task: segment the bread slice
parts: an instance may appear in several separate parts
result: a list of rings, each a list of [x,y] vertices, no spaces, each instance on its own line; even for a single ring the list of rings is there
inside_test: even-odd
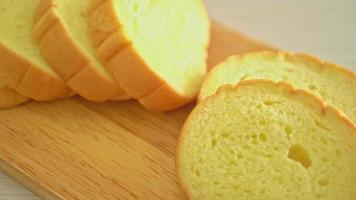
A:
[[[2,83],[0,81],[0,109],[4,109],[13,107],[25,102],[29,100],[30,99],[19,94],[14,90],[9,88]]]
[[[29,0],[0,0],[0,7],[0,76],[1,80],[9,87],[15,90],[20,94],[27,97],[30,97],[36,100],[43,101],[51,100],[62,97],[67,96],[70,90],[64,81],[52,69],[42,56],[31,35],[33,23],[33,16],[39,0],[27,1]]]
[[[324,105],[322,101],[304,90],[296,90],[287,84],[261,80],[240,82],[236,87],[226,86],[220,89],[218,93],[201,102],[193,111],[185,123],[179,143],[177,159],[177,167],[179,178],[185,190],[191,199],[218,200],[242,199],[247,200],[300,200],[304,199],[313,200],[354,200],[356,196],[356,127],[336,109]]]
[[[128,95],[123,90],[114,80],[104,67],[95,56],[95,51],[91,44],[89,33],[87,11],[90,1],[88,0],[41,0],[36,12],[35,17],[37,23],[34,28],[34,36],[37,41],[42,52],[57,73],[66,81],[73,91],[90,100],[95,101],[104,101],[110,99],[121,100],[128,99]]]
[[[287,81],[297,88],[307,90],[321,98],[329,104],[341,109],[356,124],[356,74],[338,65],[322,61],[307,55],[295,54],[291,54],[283,52],[270,52],[266,51],[233,56],[213,69],[208,75],[203,84],[199,97],[200,101],[210,95],[214,94],[219,87],[225,84],[235,84],[242,80],[257,79],[268,79],[276,81]]]
[[[210,23],[203,0],[186,0],[174,1],[160,0],[152,1],[130,0],[93,0],[89,11],[91,36],[99,58],[128,94],[137,99],[148,109],[162,111],[174,109],[191,101],[197,94],[206,71],[207,48],[210,34],[209,29]]]

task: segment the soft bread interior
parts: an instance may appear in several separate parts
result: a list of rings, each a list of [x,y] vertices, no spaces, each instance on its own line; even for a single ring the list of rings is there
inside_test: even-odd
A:
[[[121,23],[123,31],[131,41],[133,46],[142,58],[154,72],[160,76],[164,81],[179,93],[189,97],[196,95],[206,71],[206,49],[209,39],[209,22],[203,2],[198,0],[182,0],[178,1],[156,0],[143,1],[141,0],[129,0],[125,1],[119,0],[115,0],[114,3],[119,22]]]
[[[32,38],[33,16],[39,2],[39,0],[0,0],[0,42],[4,44],[9,48],[13,50],[26,58],[35,64],[35,66],[46,72],[51,75],[58,76],[45,60],[35,42]]]
[[[239,86],[235,89],[226,88],[221,90],[218,94],[203,101],[193,112],[186,123],[181,140],[178,152],[178,170],[182,182],[192,199],[214,200],[219,199],[227,200],[231,199],[256,200],[269,199],[282,200],[286,199],[295,200],[299,199],[317,200],[354,199],[356,192],[356,157],[355,153],[356,143],[356,129],[333,109],[329,108],[323,109],[320,101],[316,100],[303,92],[290,91],[286,86],[261,83],[262,84],[248,84]]]
[[[201,100],[215,93],[219,87],[225,84],[235,84],[242,80],[259,79],[267,79],[277,81],[287,81],[297,88],[303,89],[307,90],[320,97],[328,103],[344,111],[353,122],[356,122],[356,75],[332,64],[323,63],[315,59],[299,55],[289,55],[284,53],[264,52],[261,52],[232,57],[212,70],[205,81],[201,90],[200,97]]]
[[[98,60],[95,55],[95,51],[93,47],[89,36],[89,32],[87,12],[88,7],[91,1],[87,0],[53,0],[54,4],[57,5],[56,10],[59,14],[57,15],[61,16],[64,23],[68,28],[67,30],[70,31],[71,35],[88,58],[91,58],[91,62],[92,62],[95,69],[99,74],[107,79],[111,80],[112,78],[103,65]]]

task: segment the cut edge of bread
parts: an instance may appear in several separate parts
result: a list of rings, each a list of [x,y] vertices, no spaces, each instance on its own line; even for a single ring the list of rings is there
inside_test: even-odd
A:
[[[15,90],[11,89],[4,85],[0,82],[0,110],[3,109],[11,108],[21,104],[29,100],[29,98],[23,96],[16,92]]]
[[[302,100],[310,102],[318,108],[319,112],[322,116],[333,115],[340,120],[340,122],[345,124],[352,129],[355,134],[356,132],[356,125],[352,123],[350,119],[345,115],[337,109],[327,104],[322,100],[316,96],[307,91],[295,88],[290,84],[284,81],[276,82],[270,80],[262,79],[256,79],[252,80],[246,80],[242,81],[235,85],[229,85],[229,84],[221,86],[216,93],[206,98],[199,103],[193,110],[189,115],[184,124],[178,141],[176,153],[176,158],[175,162],[178,181],[184,192],[188,197],[188,199],[193,199],[192,192],[189,187],[185,184],[181,169],[180,168],[181,164],[181,160],[182,146],[188,133],[186,130],[191,123],[191,119],[213,99],[217,97],[222,93],[233,90],[238,91],[241,87],[250,86],[261,84],[270,85],[271,87],[282,88],[288,95],[297,96]]]
[[[51,0],[41,0],[34,16],[35,25],[33,31],[33,35],[37,42],[43,55],[61,77],[65,80],[72,90],[76,92],[85,98],[92,101],[100,102],[108,100],[127,100],[129,97],[114,79],[111,79],[100,74],[95,69],[94,62],[92,62],[90,57],[85,53],[74,39],[60,15],[56,10],[57,9],[55,3]]]
[[[68,96],[70,90],[65,82],[56,74],[51,74],[42,70],[27,58],[9,48],[5,44],[0,43],[0,76],[4,84],[18,93],[24,96],[40,101],[49,101]]]
[[[88,11],[90,19],[89,24],[93,44],[96,49],[97,55],[99,59],[108,69],[112,73],[114,77],[120,77],[119,83],[129,95],[139,100],[139,101],[146,109],[157,111],[167,111],[175,109],[184,105],[193,100],[196,96],[188,96],[181,94],[172,87],[147,65],[142,57],[138,55],[132,44],[130,39],[123,33],[122,26],[118,21],[117,18],[112,0],[93,0]],[[206,53],[207,55],[209,43],[208,41],[205,48]],[[110,65],[111,62],[115,63],[115,67]],[[206,8],[205,10],[207,18],[209,20]],[[102,22],[104,23],[98,23],[98,21]]]
[[[203,88],[207,87],[207,85],[214,73],[224,67],[224,64],[232,60],[236,60],[241,59],[246,56],[260,55],[271,56],[271,57],[282,56],[292,63],[296,63],[296,61],[310,62],[317,63],[320,68],[331,68],[335,69],[341,73],[345,74],[351,77],[352,77],[352,79],[356,80],[356,73],[349,69],[337,64],[325,61],[317,57],[308,54],[302,53],[297,53],[295,54],[283,51],[255,51],[257,52],[252,52],[241,54],[237,54],[229,56],[228,58],[218,64],[210,70],[203,82],[201,91],[199,93],[198,98],[198,102],[200,102],[204,100],[204,99]],[[305,67],[311,67],[309,66],[302,66]]]

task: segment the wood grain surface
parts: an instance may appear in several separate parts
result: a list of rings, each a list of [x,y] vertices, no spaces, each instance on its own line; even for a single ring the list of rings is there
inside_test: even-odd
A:
[[[177,182],[175,171],[175,153],[177,141],[183,122],[193,106],[189,105],[176,111],[167,113],[158,113],[147,111],[135,101],[119,102],[111,102],[99,104],[88,102],[78,97],[49,103],[32,102],[16,108],[0,111],[0,169],[45,199],[186,199]],[[266,45],[254,41],[236,32],[230,30],[214,22],[212,28],[212,42],[209,59],[210,67],[232,53],[245,52],[271,48]]]

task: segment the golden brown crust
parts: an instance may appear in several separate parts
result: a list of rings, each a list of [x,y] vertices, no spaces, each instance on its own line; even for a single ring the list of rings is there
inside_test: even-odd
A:
[[[25,102],[29,100],[30,99],[19,94],[14,90],[7,87],[1,83],[0,84],[0,109],[5,109],[9,108],[14,107]]]
[[[306,54],[304,54],[300,53],[296,54],[280,51],[258,51],[256,52],[241,54],[239,54],[233,55],[214,67],[207,75],[204,81],[203,80],[202,88],[206,87],[208,86],[206,86],[211,78],[215,72],[224,67],[223,63],[230,59],[241,59],[246,56],[258,55],[262,55],[266,57],[273,57],[282,56],[286,58],[289,62],[300,65],[300,61],[306,64],[301,67],[308,67],[312,68],[316,66],[320,67],[320,69],[327,69],[329,68],[339,72],[348,76],[356,81],[356,73],[353,72],[347,68],[343,67],[343,66],[328,62],[326,62],[316,57]],[[198,98],[198,102],[202,101],[203,100],[203,96],[202,92],[200,92]]]
[[[39,101],[48,101],[68,96],[70,90],[66,84],[58,75],[54,74],[50,74],[42,70],[33,63],[4,45],[0,43],[0,73],[1,79],[5,84],[7,86],[15,90],[20,94],[24,96],[32,98]]]
[[[333,115],[339,118],[340,122],[345,124],[347,126],[356,134],[356,125],[351,122],[344,114],[337,109],[331,106],[325,104],[321,99],[314,95],[304,90],[296,89],[288,83],[283,81],[277,83],[270,80],[261,79],[259,80],[248,80],[242,81],[234,86],[229,84],[221,86],[219,89],[214,95],[208,97],[203,100],[195,107],[186,120],[184,124],[178,141],[176,155],[176,170],[179,182],[182,188],[189,198],[192,199],[192,192],[188,186],[184,183],[182,175],[181,162],[182,145],[188,133],[187,130],[188,126],[190,126],[193,117],[199,113],[209,102],[217,97],[222,93],[226,91],[232,90],[237,91],[243,87],[247,87],[261,84],[264,85],[268,85],[272,88],[273,87],[282,89],[287,95],[296,96],[300,101],[304,100],[306,102],[312,103],[319,110],[320,114],[324,116],[329,115]]]
[[[46,10],[47,11],[43,14],[35,25],[33,31],[33,35],[35,39],[38,43],[42,53],[57,72],[65,81],[69,80],[84,67],[88,63],[87,59],[83,58],[81,51],[71,40],[71,36],[68,34],[66,34],[66,28],[62,24],[59,17],[55,13],[55,9],[52,4],[52,7]],[[40,3],[49,2],[46,0],[44,0]]]
[[[118,21],[115,11],[113,1],[109,0],[94,0],[92,3],[91,10],[89,10],[91,37],[95,46],[97,46],[96,52],[99,59],[104,63],[107,68],[126,90],[130,96],[138,99],[149,94],[161,86],[163,82],[146,64],[144,60],[138,55],[132,45],[130,45],[130,41],[121,30],[121,26]],[[147,74],[152,74],[155,76],[147,76]]]
[[[313,62],[315,62],[319,64],[320,68],[330,68],[335,70],[341,73],[351,77],[352,79],[356,80],[356,73],[355,73],[351,70],[350,69],[340,65],[333,63],[321,60],[321,59],[311,55],[302,53],[299,53],[294,55],[298,58],[302,58],[308,62],[308,61]],[[289,53],[284,53],[287,54]],[[311,65],[310,67],[312,67]]]
[[[161,87],[157,88],[157,90],[153,92],[149,95],[139,99],[139,102],[146,108],[156,111],[166,111],[176,107],[180,107],[190,102],[191,98],[181,96],[183,97],[179,98],[176,97],[180,95],[175,93],[175,91],[171,91],[172,89],[167,84],[163,84]],[[167,96],[170,95],[172,96]]]
[[[73,38],[61,18],[56,11],[56,7],[52,0],[41,0],[35,15],[35,21],[37,21],[33,31],[33,35],[38,42],[41,50],[43,54],[56,71],[68,84],[71,88],[85,98],[94,101],[104,101],[109,99],[122,100],[128,99],[128,97],[121,87],[112,79],[103,76],[95,70],[95,65],[80,47]]]
[[[94,0],[89,10],[90,20],[90,25],[91,36],[94,46],[96,46],[97,55],[111,73],[129,95],[137,99],[147,108],[152,110],[163,111],[171,110],[179,107],[193,100],[195,96],[185,96],[179,93],[173,88],[168,85],[158,74],[154,72],[140,56],[136,49],[131,45],[131,41],[123,33],[115,12],[114,5],[112,0]]]
[[[120,82],[123,87],[129,94],[135,98],[139,99],[148,95],[154,91],[158,88],[161,87],[164,81],[153,72],[151,68],[147,67],[144,61],[135,51],[131,45],[124,49],[123,49],[118,53],[114,55],[106,65],[108,69]]]
[[[89,66],[85,67],[78,73],[66,83],[75,91],[80,91],[80,95],[92,101],[101,102],[108,100],[108,97],[110,97],[110,100],[126,100],[130,97],[126,95],[126,93],[121,90],[114,90],[112,89],[118,86],[115,82],[104,79],[96,74],[94,67],[87,65]],[[88,87],[88,84],[92,85]],[[89,82],[90,79],[90,84]]]

